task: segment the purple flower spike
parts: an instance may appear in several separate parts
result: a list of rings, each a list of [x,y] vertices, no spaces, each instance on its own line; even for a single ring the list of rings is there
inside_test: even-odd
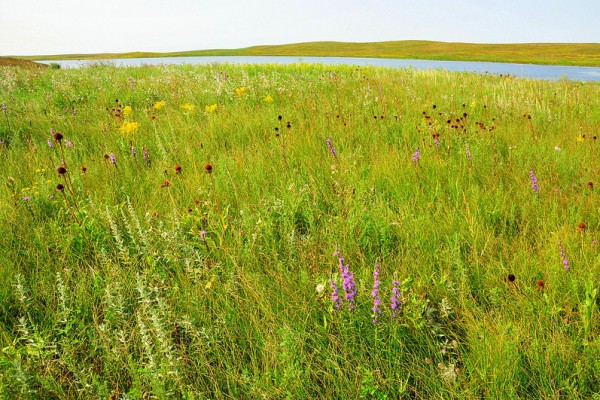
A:
[[[114,153],[112,151],[110,154],[110,160],[112,164],[116,166],[116,157]]]
[[[381,304],[381,301],[379,297],[379,289],[380,281],[379,277],[380,271],[380,265],[376,263],[373,275],[374,282],[373,289],[371,295],[373,298],[373,305],[372,309],[373,313],[373,323],[376,324],[378,323],[378,318],[381,313],[382,312],[380,308]]]
[[[537,178],[532,169],[530,172],[530,176],[532,184],[532,188],[535,194],[539,194],[539,188],[537,182]]]
[[[326,138],[326,142],[331,153],[336,161],[337,161],[337,154],[330,139],[328,138]]]
[[[340,274],[343,281],[342,286],[344,290],[345,294],[345,298],[347,301],[349,310],[354,309],[355,298],[357,293],[357,289],[353,274],[350,270],[348,265],[344,263],[344,259],[338,249],[334,255],[338,255]]]
[[[400,286],[400,282],[396,280],[393,280],[392,283],[393,288],[392,289],[391,304],[392,314],[392,318],[396,318],[397,314],[397,312],[399,312],[400,305],[401,303],[400,298],[401,296],[399,286]]]
[[[412,156],[412,159],[413,163],[417,164],[420,158],[420,153],[419,148],[416,148],[415,152]]]
[[[570,270],[569,261],[566,256],[565,252],[562,246],[561,242],[558,243],[560,249],[560,253],[562,262],[565,270],[568,271]]]
[[[134,147],[133,144],[130,148],[131,155],[134,157],[136,156],[136,152]]]
[[[47,143],[50,148],[54,148],[54,145],[50,139],[47,139]]]
[[[332,291],[331,299],[334,304],[335,309],[341,309],[342,305],[342,300],[339,296],[339,290],[335,281],[334,280],[330,280],[330,287]]]

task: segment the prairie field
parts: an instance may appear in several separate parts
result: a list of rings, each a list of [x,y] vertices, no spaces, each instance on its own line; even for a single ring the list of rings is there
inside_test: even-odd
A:
[[[288,66],[217,64],[120,68],[103,64],[77,69],[0,69],[0,399],[265,399],[600,398],[600,243],[600,83],[519,79],[508,76],[310,64]]]

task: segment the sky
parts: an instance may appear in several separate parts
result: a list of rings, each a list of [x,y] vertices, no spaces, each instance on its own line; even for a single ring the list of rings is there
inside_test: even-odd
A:
[[[0,0],[0,56],[111,53],[138,51],[162,52],[192,50],[240,48],[254,45],[325,41],[363,42],[397,40],[431,40],[451,42],[492,43],[533,43],[537,42],[586,43],[600,43],[600,0],[321,0],[102,0]]]

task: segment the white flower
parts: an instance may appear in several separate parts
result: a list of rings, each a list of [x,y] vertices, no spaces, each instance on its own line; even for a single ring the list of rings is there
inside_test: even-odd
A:
[[[561,151],[561,148],[559,146],[555,146],[554,150],[555,148],[555,152],[556,150],[557,152]]]
[[[318,284],[316,287],[316,292],[319,294],[323,293],[325,290],[325,285],[321,284]]]

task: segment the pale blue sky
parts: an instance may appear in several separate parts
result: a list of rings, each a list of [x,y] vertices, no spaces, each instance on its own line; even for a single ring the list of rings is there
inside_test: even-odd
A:
[[[324,40],[360,42],[413,39],[484,43],[575,42],[600,43],[600,0],[298,0],[288,1],[266,0],[62,0],[0,0],[0,55],[28,55],[140,51],[169,51],[243,47],[262,44],[277,44]]]

